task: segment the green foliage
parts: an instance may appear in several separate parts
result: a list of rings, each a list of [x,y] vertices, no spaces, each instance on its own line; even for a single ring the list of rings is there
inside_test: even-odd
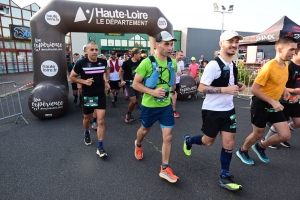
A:
[[[244,62],[240,62],[237,64],[238,70],[238,81],[243,83],[247,86],[250,82],[251,85],[253,82],[252,74],[253,72],[249,69],[245,67],[244,66]]]

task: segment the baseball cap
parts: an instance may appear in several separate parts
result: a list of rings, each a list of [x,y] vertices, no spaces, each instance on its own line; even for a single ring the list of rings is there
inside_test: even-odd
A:
[[[163,31],[159,33],[156,37],[156,42],[167,41],[177,41],[177,39],[173,37],[170,33],[166,31]]]
[[[191,57],[192,62],[193,60],[197,60],[196,59],[195,57]]]
[[[84,45],[83,47],[83,51],[85,51],[87,46],[88,45]]]
[[[111,55],[115,55],[117,53],[115,51],[111,51]]]
[[[235,31],[231,30],[226,30],[228,31],[225,31],[221,34],[220,39],[220,41],[229,40],[233,38],[233,37],[237,37],[240,39],[238,40],[243,40],[243,37],[240,35]]]

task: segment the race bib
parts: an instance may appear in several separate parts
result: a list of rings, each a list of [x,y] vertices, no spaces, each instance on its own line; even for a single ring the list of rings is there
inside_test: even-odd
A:
[[[159,98],[155,97],[154,98],[155,101],[162,102],[166,100],[167,100],[167,99],[169,95],[169,88],[165,88],[165,93],[164,97]]]
[[[84,106],[91,107],[97,107],[98,105],[98,96],[92,97],[86,96],[85,95],[83,99],[84,105]]]
[[[298,95],[294,94],[291,94],[289,100],[289,104],[294,104],[299,102]]]

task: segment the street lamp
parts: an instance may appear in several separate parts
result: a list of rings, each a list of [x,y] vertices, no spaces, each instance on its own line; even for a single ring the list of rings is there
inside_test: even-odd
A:
[[[214,8],[214,12],[218,12],[222,13],[222,25],[221,34],[223,33],[224,21],[224,13],[229,13],[230,15],[233,11],[233,9],[234,5],[230,5],[228,10],[226,12],[226,8],[222,5],[221,4],[222,10],[219,10],[219,8],[217,4],[218,3],[215,3],[213,4]]]

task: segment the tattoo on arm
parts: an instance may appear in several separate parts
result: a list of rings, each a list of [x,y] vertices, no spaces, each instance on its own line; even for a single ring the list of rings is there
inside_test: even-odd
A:
[[[212,94],[221,93],[221,87],[209,87],[211,88],[207,88],[202,91],[206,94]]]

